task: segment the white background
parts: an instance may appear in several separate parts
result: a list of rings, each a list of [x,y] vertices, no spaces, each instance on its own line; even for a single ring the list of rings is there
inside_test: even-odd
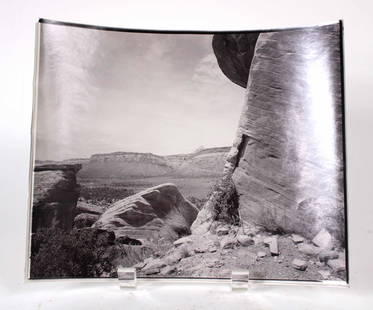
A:
[[[0,309],[206,309],[345,309],[373,309],[373,235],[372,182],[373,86],[372,82],[373,60],[373,7],[370,0],[343,1],[331,0],[293,1],[289,0],[255,1],[242,0],[218,1],[207,0],[203,1],[140,1],[103,1],[85,0],[62,1],[40,0],[27,1],[13,0],[1,0],[0,13],[1,46],[0,51],[0,98],[1,110],[0,133],[1,137],[0,172]],[[43,283],[39,282],[24,283],[24,263],[26,243],[28,175],[34,48],[34,36],[35,24],[39,17],[67,21],[129,28],[211,30],[255,29],[310,25],[336,21],[341,18],[345,24],[346,107],[348,171],[350,288],[298,287],[256,287],[245,293],[231,292],[228,286],[186,285],[160,286],[142,286],[135,290],[121,290],[114,284]]]

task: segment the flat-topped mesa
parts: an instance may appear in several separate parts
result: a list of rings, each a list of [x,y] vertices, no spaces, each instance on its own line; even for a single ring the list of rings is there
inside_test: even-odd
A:
[[[228,153],[231,147],[215,147],[201,150],[193,153],[187,154],[181,154],[165,156],[173,170],[173,174],[187,176],[221,176],[223,172],[224,164]]]
[[[181,154],[161,156],[150,153],[126,152],[119,152],[103,154],[98,154],[92,155],[89,161],[85,163],[79,173],[79,177],[86,178],[111,178],[136,177],[171,176],[206,176],[215,175],[219,176],[222,174],[226,155],[231,147],[216,147],[201,150],[197,152],[186,154]]]
[[[185,199],[174,184],[167,183],[143,191],[119,201],[115,203],[104,212],[93,226],[97,228],[114,231],[117,238],[123,236],[139,240],[145,240],[153,242],[162,242],[162,240],[173,241],[182,236],[190,233],[190,227],[197,215],[198,210],[192,203]]]
[[[201,149],[196,151],[192,153],[178,154],[171,155],[167,155],[165,156],[166,158],[179,157],[193,157],[205,154],[225,153],[230,152],[228,151],[232,148],[229,146],[225,147],[214,147]]]
[[[252,61],[240,62],[231,60],[240,59],[242,54],[237,47],[243,39],[226,33],[214,38],[215,42],[224,35],[226,44],[212,44],[220,66],[229,79],[242,86],[246,73],[250,71],[248,80],[246,102],[243,109],[236,138],[225,165],[225,177],[232,176],[239,199],[239,209],[242,220],[262,225],[268,229],[298,233],[311,239],[322,229],[326,229],[343,244],[344,240],[344,204],[341,81],[340,24],[301,29],[261,33],[256,42]],[[208,209],[202,210],[193,226],[197,230],[215,217],[213,208],[207,203]],[[247,66],[241,70],[236,67],[240,64]],[[218,55],[232,55],[226,59]]]
[[[92,155],[89,161],[84,165],[82,170],[79,173],[79,177],[88,178],[116,178],[133,176],[140,177],[162,176],[172,172],[172,167],[168,164],[167,160],[160,156],[149,153],[121,152],[116,152],[114,153]]]
[[[115,161],[143,161],[158,162],[162,162],[164,157],[151,153],[129,152],[112,152],[114,153],[110,153],[96,154],[92,155],[90,159],[91,162],[102,161],[102,162]]]
[[[72,227],[73,221],[75,214],[75,209],[79,195],[80,187],[76,181],[76,174],[82,166],[79,164],[45,164],[43,165],[36,165],[34,168],[33,180],[34,184],[33,192],[32,225],[32,232],[36,232],[39,228],[53,228],[58,227],[69,231]]]

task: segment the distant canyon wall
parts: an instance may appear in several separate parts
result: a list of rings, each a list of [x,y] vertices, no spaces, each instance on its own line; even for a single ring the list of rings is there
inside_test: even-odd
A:
[[[226,155],[231,147],[218,147],[205,149],[189,154],[182,154],[163,156],[156,155],[151,153],[119,152],[104,154],[100,154],[92,155],[90,159],[82,165],[84,166],[79,173],[79,177],[86,178],[116,178],[165,176],[169,175],[174,176],[199,177],[204,176],[222,176]]]

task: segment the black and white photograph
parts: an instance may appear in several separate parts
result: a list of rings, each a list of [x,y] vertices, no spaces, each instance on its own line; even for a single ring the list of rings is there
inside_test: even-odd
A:
[[[249,270],[251,280],[332,281],[348,282],[346,193],[342,22],[320,26],[259,31],[214,32],[130,30],[40,20],[37,29],[30,194],[30,228],[28,262],[28,279],[116,278],[118,267],[135,267],[139,278],[229,279],[234,270]]]

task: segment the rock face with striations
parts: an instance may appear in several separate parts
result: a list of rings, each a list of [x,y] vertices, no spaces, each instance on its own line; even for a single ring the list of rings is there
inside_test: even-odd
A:
[[[190,226],[197,216],[198,210],[194,205],[184,198],[175,185],[169,183],[157,186],[143,191],[119,201],[115,203],[105,211],[94,225],[97,228],[114,231],[117,238],[124,236],[135,239],[146,240],[154,242],[158,242],[162,239],[173,241],[182,236],[190,233]]]
[[[34,169],[34,183],[32,217],[32,232],[36,232],[40,228],[49,228],[58,227],[69,231],[72,227],[75,210],[79,194],[80,188],[76,181],[76,175],[82,165],[78,164],[70,165],[68,164],[49,164],[45,165],[36,165]]]
[[[321,230],[325,228],[340,242],[344,243],[344,191],[341,80],[340,28],[339,24],[331,25],[298,30],[261,33],[257,40],[251,66],[239,71],[235,69],[231,72],[231,60],[234,56],[230,57],[227,64],[219,64],[229,79],[242,86],[241,82],[235,81],[237,74],[242,74],[240,81],[244,80],[248,71],[247,96],[236,137],[225,166],[225,175],[232,175],[239,199],[239,207],[242,220],[254,222],[272,230],[295,232],[312,239]],[[223,44],[213,46],[216,56],[234,52],[239,56],[241,52]],[[214,216],[205,210],[196,222],[203,222]],[[237,40],[226,34],[228,42]]]

